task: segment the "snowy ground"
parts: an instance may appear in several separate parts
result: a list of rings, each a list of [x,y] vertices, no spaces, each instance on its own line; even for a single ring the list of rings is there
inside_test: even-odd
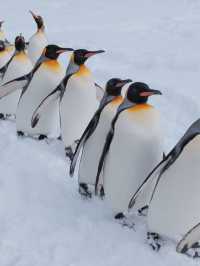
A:
[[[22,32],[27,37],[31,35],[35,29],[33,22],[27,11],[31,9],[42,14],[46,22],[49,41],[76,48],[105,49],[107,53],[92,59],[89,64],[95,75],[97,81],[103,85],[108,78],[116,76],[146,82],[156,89],[160,89],[163,93],[163,97],[154,97],[153,104],[160,109],[163,119],[163,125],[166,141],[165,147],[167,151],[173,146],[191,122],[199,117],[200,77],[199,73],[200,69],[200,2],[196,0],[139,0],[127,0],[123,1],[111,0],[96,1],[92,0],[79,1],[65,0],[52,1],[46,0],[19,1],[7,0],[1,3],[1,18],[6,21],[5,27],[9,39],[13,40],[15,34]],[[0,125],[0,228],[0,266],[9,266],[126,266],[138,265],[147,266],[169,265],[180,266],[199,265],[199,261],[192,260],[176,253],[174,243],[167,243],[158,254],[153,252],[145,243],[145,225],[137,217],[135,231],[123,228],[112,220],[112,214],[105,202],[95,199],[91,202],[82,200],[77,192],[77,181],[68,177],[68,166],[65,161],[62,143],[58,141],[49,143],[36,141],[29,139],[18,139],[15,134],[15,124],[10,121],[6,122],[2,121]],[[62,59],[66,65],[66,54]]]

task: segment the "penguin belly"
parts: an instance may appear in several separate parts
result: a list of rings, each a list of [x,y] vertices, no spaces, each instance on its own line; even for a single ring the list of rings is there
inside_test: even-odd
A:
[[[33,77],[27,89],[21,96],[18,106],[16,114],[17,131],[21,131],[33,136],[34,135],[42,134],[49,137],[53,137],[57,138],[60,134],[60,127],[59,104],[59,99],[57,99],[50,104],[46,106],[36,127],[34,128],[31,127],[31,121],[33,114],[36,109],[46,96],[52,92],[60,83],[64,76],[65,72],[63,68],[56,62],[56,69],[52,67],[48,66],[48,62],[43,63]]]
[[[21,93],[22,87],[25,85],[26,81],[16,81],[1,87],[0,86],[0,90],[10,91],[14,91],[1,99],[0,100],[0,113],[4,114],[5,115],[15,115],[16,113],[17,106]],[[15,56],[9,65],[1,84],[3,84],[10,81],[14,79],[25,75],[31,72],[32,68],[32,64],[27,55],[23,54],[21,55]]]
[[[193,140],[189,142],[180,155],[176,160],[162,175],[157,186],[151,202],[148,213],[148,227],[150,232],[156,232],[161,235],[165,236],[174,240],[178,240],[200,221],[200,158],[199,154],[200,150],[200,136],[196,136]]]
[[[74,141],[80,138],[93,115],[97,108],[98,104],[96,97],[96,91],[93,80],[90,76],[78,77],[74,74],[69,80],[64,94],[62,98],[60,107],[61,121],[61,132],[62,138],[66,147],[72,145]]]
[[[79,183],[84,183],[92,185],[95,185],[98,166],[99,162],[105,142],[107,134],[108,134],[110,128],[111,122],[115,114],[116,110],[118,106],[111,103],[109,103],[104,109],[101,114],[97,127],[93,133],[86,142],[83,148],[80,164],[78,176],[79,176]],[[103,184],[103,180],[99,180],[99,184],[101,185]],[[101,175],[100,179],[103,176]]]
[[[157,111],[150,107],[149,110],[137,112],[137,111],[131,113],[127,110],[121,113],[116,123],[114,135],[106,161],[104,171],[103,179],[106,198],[115,213],[123,212],[127,211],[129,202],[133,194],[144,180],[153,167],[158,163],[161,158],[162,150],[162,145],[159,122],[159,116]],[[140,200],[140,207],[146,206],[146,199],[149,191],[147,191]]]
[[[38,31],[38,32],[31,37],[29,41],[29,44],[27,50],[29,56],[33,64],[34,66],[35,64],[41,55],[43,51],[43,50],[48,44],[47,38],[43,32]]]

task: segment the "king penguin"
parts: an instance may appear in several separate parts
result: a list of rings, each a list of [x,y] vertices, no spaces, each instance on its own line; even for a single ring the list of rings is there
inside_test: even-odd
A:
[[[125,215],[125,213],[128,209],[128,204],[132,195],[132,191],[137,189],[139,185],[144,179],[150,170],[160,159],[162,155],[162,139],[159,112],[152,106],[147,103],[148,97],[157,94],[161,94],[160,90],[151,90],[147,84],[140,82],[135,82],[129,86],[123,103],[119,106],[111,124],[110,130],[107,136],[101,157],[99,163],[97,177],[97,184],[102,170],[103,168],[103,181],[105,192],[105,196],[114,213],[116,218],[125,225],[128,225],[128,220]]]
[[[41,55],[43,51],[43,50],[47,45],[48,43],[47,38],[45,32],[45,27],[43,19],[41,16],[34,14],[31,10],[30,12],[37,25],[37,29],[36,33],[29,39],[28,49],[27,47],[28,54],[34,66],[35,64]]]
[[[194,122],[175,146],[169,153],[150,173],[142,184],[138,189],[132,198],[129,204],[129,208],[132,208],[136,203],[139,198],[141,193],[145,190],[149,183],[155,183],[154,188],[150,198],[149,207],[147,218],[148,230],[148,238],[153,249],[159,249],[162,243],[160,236],[166,237],[175,241],[181,241],[177,247],[177,251],[193,256],[200,256],[200,246],[197,241],[200,241],[200,231],[199,227],[200,215],[200,175],[199,177],[200,169],[200,118],[198,120]]]
[[[32,120],[32,126],[35,127],[42,116],[43,111],[50,102],[55,100],[55,98],[59,98],[60,104],[61,132],[61,136],[63,141],[66,148],[66,155],[71,158],[73,153],[71,147],[82,135],[84,131],[85,127],[89,122],[94,113],[98,106],[98,102],[96,96],[96,88],[94,80],[92,75],[90,71],[85,65],[86,60],[92,56],[105,52],[102,50],[94,51],[90,51],[83,49],[79,49],[74,51],[71,57],[66,73],[65,77],[57,88],[44,99],[35,111]]]
[[[88,189],[88,185],[95,185],[97,169],[98,169],[98,164],[103,147],[103,145],[110,127],[110,124],[118,106],[123,100],[121,95],[121,91],[123,86],[131,81],[130,79],[122,80],[118,78],[112,78],[107,82],[105,92],[103,97],[99,105],[99,107],[90,121],[83,134],[80,139],[79,143],[76,148],[70,168],[70,175],[73,175],[76,164],[78,158],[82,148],[83,148],[79,168],[78,176],[79,186],[79,190],[80,194],[86,197],[91,197],[91,193]],[[101,187],[101,196],[103,193],[103,187]]]
[[[22,89],[24,85],[24,80],[18,80],[19,77],[26,75],[30,73],[33,67],[31,62],[28,56],[25,51],[25,41],[24,36],[20,35],[15,38],[15,50],[14,55],[10,46],[7,46],[2,53],[2,58],[5,64],[6,60],[6,64],[1,68],[2,78],[0,89],[0,118],[2,119],[16,114],[16,110],[20,95]],[[1,62],[1,57],[0,60]]]
[[[54,101],[49,105],[45,108],[43,117],[39,122],[36,127],[33,128],[31,125],[31,119],[33,115],[34,111],[42,100],[57,87],[62,80],[65,74],[65,70],[59,63],[57,60],[60,54],[67,51],[72,51],[72,48],[62,48],[56,45],[48,45],[44,50],[42,55],[35,66],[30,76],[27,84],[23,90],[20,98],[16,114],[17,133],[22,136],[25,133],[30,136],[34,136],[39,138],[39,140],[43,139],[47,137],[51,137],[56,138],[60,136],[60,128],[59,105],[59,101],[57,100]]]

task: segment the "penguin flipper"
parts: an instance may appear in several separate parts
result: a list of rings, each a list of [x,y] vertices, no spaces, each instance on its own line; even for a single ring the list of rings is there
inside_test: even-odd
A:
[[[111,128],[111,129],[108,134],[106,138],[106,141],[104,146],[103,151],[101,155],[99,163],[98,168],[96,179],[95,186],[95,194],[99,193],[98,192],[98,188],[99,178],[105,162],[106,157],[110,147],[114,134],[114,128]]]
[[[191,125],[184,135],[175,146],[169,153],[169,154],[165,156],[161,162],[152,170],[144,181],[137,190],[131,199],[129,203],[129,209],[130,209],[134,206],[137,199],[140,194],[147,185],[154,180],[154,177],[157,176],[157,180],[150,200],[152,199],[157,186],[162,175],[175,161],[181,153],[185,146],[186,145],[196,136],[200,133],[200,119],[198,119]]]
[[[164,158],[149,174],[143,182],[138,188],[132,197],[129,203],[128,208],[129,210],[134,207],[135,204],[139,196],[145,188],[153,182],[154,178],[159,178],[161,172],[163,167],[167,162],[165,161],[169,158]],[[149,204],[147,201],[147,205]],[[155,188],[154,189],[155,191]]]
[[[70,176],[73,176],[77,160],[79,156],[81,149],[84,145],[87,140],[92,134],[96,128],[99,120],[100,114],[101,113],[97,111],[93,117],[90,121],[84,132],[81,137],[79,142],[74,153],[70,166]]]
[[[191,248],[195,248],[195,244],[196,246],[200,240],[200,223],[199,223],[196,225],[187,232],[177,245],[176,250],[179,253],[185,253]]]
[[[41,115],[45,109],[46,109],[49,104],[51,104],[51,103],[59,98],[61,92],[58,86],[57,88],[50,93],[50,94],[45,97],[35,110],[32,117],[31,122],[31,127],[34,128],[35,128],[38,123],[40,119]]]
[[[0,99],[4,97],[5,97],[13,92],[18,89],[20,89],[26,85],[27,81],[26,77],[24,76],[22,77],[20,77],[8,82],[1,85],[0,88]],[[18,83],[16,82],[20,82],[20,86],[6,86],[11,84],[14,83]]]
[[[95,82],[96,93],[96,97],[98,101],[102,101],[100,100],[102,99],[104,94],[104,90],[101,86],[96,83]]]

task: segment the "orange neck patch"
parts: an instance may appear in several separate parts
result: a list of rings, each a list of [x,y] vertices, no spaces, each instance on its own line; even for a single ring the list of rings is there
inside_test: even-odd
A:
[[[15,56],[15,59],[21,61],[26,61],[27,60],[27,56],[25,52],[24,51],[20,51],[22,52],[18,52]]]
[[[112,99],[111,104],[114,105],[118,105],[122,103],[123,99],[123,97],[122,96],[118,96],[113,100]]]
[[[61,69],[61,67],[57,60],[49,60],[45,61],[42,65],[42,66],[51,71],[55,72],[59,72]]]
[[[153,108],[153,106],[148,104],[138,104],[134,106],[133,107],[128,109],[129,112],[136,112],[146,110]]]
[[[79,77],[88,76],[92,73],[90,71],[85,65],[81,65],[78,71],[75,75]]]

